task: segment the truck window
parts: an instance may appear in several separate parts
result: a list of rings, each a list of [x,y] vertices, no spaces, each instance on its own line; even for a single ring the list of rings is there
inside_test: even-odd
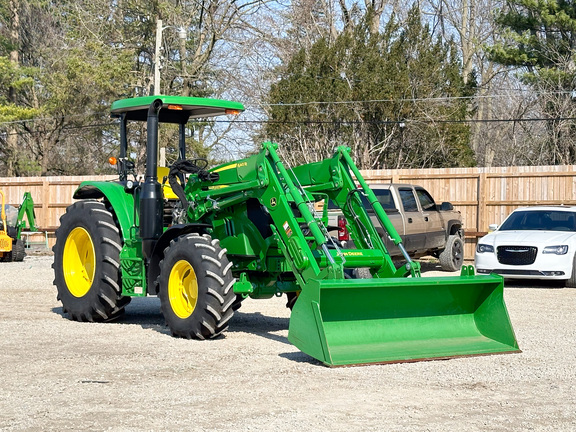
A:
[[[399,191],[400,198],[402,202],[405,212],[413,212],[418,211],[418,209],[415,197],[411,189],[407,188],[400,188]]]
[[[373,189],[374,194],[375,194],[378,201],[382,206],[386,210],[395,210],[396,208],[394,200],[390,190],[386,189]],[[361,195],[362,202],[365,208],[369,210],[373,210],[369,203],[368,199],[363,195]]]
[[[336,210],[340,208],[333,202],[333,201],[329,199],[328,202],[328,209],[331,210]]]
[[[421,206],[424,211],[430,210],[434,210],[435,208],[435,203],[433,199],[429,193],[426,190],[422,189],[416,189],[416,193],[420,202]]]
[[[378,201],[382,206],[386,210],[396,210],[396,206],[392,195],[389,189],[375,189],[373,191]],[[372,210],[372,206],[370,204],[367,198],[362,194],[360,194],[362,203],[365,209]],[[332,200],[328,200],[328,210],[334,210],[339,208]]]

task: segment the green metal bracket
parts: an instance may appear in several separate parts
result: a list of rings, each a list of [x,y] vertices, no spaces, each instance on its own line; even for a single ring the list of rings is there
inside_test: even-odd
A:
[[[239,279],[233,286],[233,291],[237,294],[241,294],[244,296],[251,294],[254,290],[252,285],[248,279],[246,275],[247,274],[243,272],[242,274],[241,272]]]

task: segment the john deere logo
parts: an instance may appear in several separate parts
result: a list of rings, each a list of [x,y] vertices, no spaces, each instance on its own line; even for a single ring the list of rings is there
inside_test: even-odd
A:
[[[275,207],[277,204],[277,200],[274,196],[273,198],[271,198],[270,202],[270,206],[273,207]]]

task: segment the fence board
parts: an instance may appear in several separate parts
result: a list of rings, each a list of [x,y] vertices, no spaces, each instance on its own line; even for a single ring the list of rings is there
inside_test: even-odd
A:
[[[430,192],[437,202],[450,201],[462,214],[464,225],[467,235],[465,243],[465,255],[468,260],[473,258],[475,246],[479,235],[488,231],[488,225],[493,223],[500,224],[511,211],[520,206],[545,205],[576,205],[576,165],[564,166],[474,168],[375,170],[363,170],[363,174],[368,181],[374,183],[411,183],[423,186]],[[6,203],[19,207],[25,191],[31,191],[34,200],[37,225],[51,233],[50,246],[54,243],[53,232],[58,225],[60,217],[71,203],[74,190],[83,180],[113,180],[116,176],[85,176],[63,177],[40,177],[0,178],[0,189],[6,193]]]

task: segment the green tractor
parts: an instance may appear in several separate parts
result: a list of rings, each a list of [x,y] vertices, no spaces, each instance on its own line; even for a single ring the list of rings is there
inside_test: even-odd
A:
[[[460,277],[421,278],[419,265],[405,253],[406,264],[396,268],[360,199],[366,197],[393,242],[403,251],[401,239],[352,160],[349,148],[339,147],[330,159],[289,168],[278,157],[276,143],[263,143],[259,154],[209,169],[204,159],[186,160],[185,149],[186,123],[191,119],[243,112],[243,106],[237,102],[176,96],[152,96],[115,101],[110,112],[120,119],[120,151],[118,161],[118,181],[104,182],[84,181],[73,195],[78,201],[68,208],[56,233],[54,268],[58,297],[70,319],[82,321],[106,321],[118,317],[132,297],[159,296],[165,321],[174,336],[195,339],[212,339],[225,331],[244,298],[264,299],[286,294],[291,311],[288,339],[300,350],[330,366],[407,361],[519,351],[503,299],[503,279],[497,275],[475,276],[472,267],[464,267]],[[147,121],[147,150],[146,171],[143,181],[136,181],[133,162],[128,159],[128,123]],[[179,124],[179,160],[158,177],[158,128],[160,123]],[[327,206],[317,211],[328,199],[343,209],[356,249],[345,249],[327,232]]]
[[[27,218],[30,232],[37,232],[34,210],[34,203],[30,192],[24,192],[23,200],[18,210],[14,207],[5,204],[5,197],[3,191],[0,191],[1,200],[0,221],[0,262],[23,261],[26,254],[25,249],[25,245],[22,239],[22,231],[27,227],[26,220]]]

